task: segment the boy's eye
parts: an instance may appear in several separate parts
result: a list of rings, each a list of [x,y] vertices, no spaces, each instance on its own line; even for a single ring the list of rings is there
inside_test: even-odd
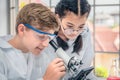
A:
[[[39,36],[40,39],[43,39],[47,37],[43,35],[44,36]]]

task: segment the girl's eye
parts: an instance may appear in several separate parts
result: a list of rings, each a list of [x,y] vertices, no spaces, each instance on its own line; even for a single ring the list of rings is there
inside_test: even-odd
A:
[[[74,26],[67,25],[68,28],[72,28]]]
[[[79,29],[83,29],[83,26],[80,26]]]
[[[85,24],[84,24],[80,26],[80,28],[84,28]]]

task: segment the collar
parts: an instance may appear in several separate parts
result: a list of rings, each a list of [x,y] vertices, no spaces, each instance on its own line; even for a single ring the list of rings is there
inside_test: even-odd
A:
[[[82,33],[80,34],[83,38],[87,37],[88,33],[90,32],[88,27],[86,26],[85,26]]]
[[[8,41],[10,38],[6,40],[6,39],[1,37],[0,40],[0,48],[12,48],[12,47],[8,42]]]

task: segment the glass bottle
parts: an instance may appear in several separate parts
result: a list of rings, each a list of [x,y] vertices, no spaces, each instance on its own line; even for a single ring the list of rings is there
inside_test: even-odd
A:
[[[111,69],[110,67],[109,78],[108,76],[107,80],[120,80],[118,67],[117,66],[117,61],[118,60],[114,59],[112,61]]]

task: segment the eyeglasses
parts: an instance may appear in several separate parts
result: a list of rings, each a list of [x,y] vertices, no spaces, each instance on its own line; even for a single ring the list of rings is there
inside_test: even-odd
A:
[[[46,40],[47,39],[51,40],[57,35],[45,32],[42,31],[35,28],[29,24],[23,24],[23,25],[32,30],[40,34],[42,34],[42,36],[38,38],[41,40]],[[44,36],[43,37],[43,35],[44,35]]]
[[[69,35],[73,33],[75,31],[78,33],[82,33],[83,29],[84,28],[76,30],[75,30],[72,28],[67,28],[65,29],[62,25],[63,30],[64,28],[64,33]]]

